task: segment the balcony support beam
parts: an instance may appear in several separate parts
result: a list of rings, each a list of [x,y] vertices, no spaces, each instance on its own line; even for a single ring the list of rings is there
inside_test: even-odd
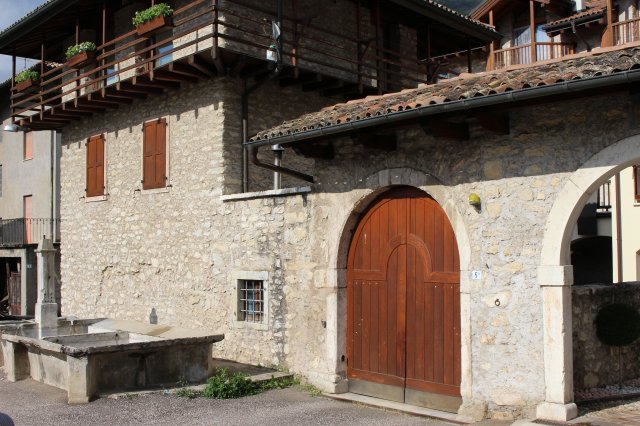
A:
[[[203,60],[197,56],[193,55],[188,57],[187,63],[192,67],[196,69],[205,75],[213,78],[214,74],[210,66]]]

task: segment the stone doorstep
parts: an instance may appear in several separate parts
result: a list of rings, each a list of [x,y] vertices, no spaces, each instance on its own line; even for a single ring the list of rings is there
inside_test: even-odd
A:
[[[423,417],[440,420],[453,425],[464,425],[474,423],[469,420],[462,419],[457,414],[406,404],[347,392],[348,393],[334,394],[323,393],[323,396],[339,401],[355,403],[377,408]]]
[[[135,391],[124,392],[103,394],[99,394],[98,396],[112,399],[118,399],[142,396],[153,394],[163,394],[172,395],[182,390],[189,390],[201,392],[207,387],[206,383],[197,385],[181,387]],[[274,379],[294,378],[292,373],[275,371],[273,372],[265,373],[249,376],[249,379],[254,382],[263,382]]]

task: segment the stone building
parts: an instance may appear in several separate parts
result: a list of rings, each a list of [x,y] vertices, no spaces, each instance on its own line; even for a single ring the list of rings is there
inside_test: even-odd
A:
[[[283,18],[255,6],[248,22],[261,26],[262,18],[283,24],[284,44],[270,38],[273,25],[267,25],[265,41],[254,41],[262,33],[233,24],[235,15],[243,16],[232,2],[213,2],[213,9],[194,9],[188,4],[175,5],[173,37],[140,39],[135,32],[106,35],[106,25],[92,29],[99,39],[97,62],[75,71],[60,66],[43,87],[47,108],[14,102],[21,126],[63,129],[61,170],[62,218],[62,314],[146,320],[154,308],[160,322],[223,331],[226,340],[215,346],[216,356],[288,368],[328,392],[354,392],[455,412],[466,419],[536,417],[563,421],[576,415],[573,389],[571,232],[587,199],[608,177],[640,160],[638,105],[632,89],[639,77],[640,50],[626,46],[586,52],[541,64],[435,81],[447,65],[433,61],[465,50],[468,63],[474,49],[501,38],[493,29],[430,2],[379,1],[368,7],[340,0],[307,15],[297,2],[285,2]],[[70,37],[79,40],[81,32],[64,2],[54,0],[0,35],[0,53],[22,38],[21,55],[45,52],[42,59],[53,60]],[[100,10],[102,2],[85,1],[78,13],[102,14],[104,23],[118,10]],[[69,27],[49,49],[37,34]],[[204,42],[205,50],[182,55],[180,51]],[[304,24],[320,34],[305,40]],[[264,57],[281,56],[275,68]],[[422,68],[404,65],[410,55]]]

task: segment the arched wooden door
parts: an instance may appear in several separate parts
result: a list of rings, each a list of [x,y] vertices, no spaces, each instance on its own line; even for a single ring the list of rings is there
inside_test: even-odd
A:
[[[452,227],[445,213],[438,203],[423,192],[416,189],[403,187],[389,191],[377,200],[359,223],[350,247],[348,263],[348,314],[347,339],[349,388],[351,392],[455,412],[460,404],[460,319],[459,290],[460,274],[458,248]]]

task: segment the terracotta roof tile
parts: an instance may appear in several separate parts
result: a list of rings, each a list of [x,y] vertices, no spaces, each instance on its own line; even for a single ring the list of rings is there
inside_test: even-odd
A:
[[[567,17],[556,20],[557,21],[550,22],[545,25],[545,29],[549,30],[554,29],[558,29],[570,23],[584,18],[593,17],[594,19],[600,15],[604,14],[606,10],[606,0],[593,0],[587,4],[587,8],[579,12]]]
[[[250,140],[254,141],[267,139],[280,135],[298,133],[320,126],[325,127],[364,119],[368,117],[395,113],[407,109],[423,108],[453,101],[543,86],[565,81],[590,78],[600,75],[608,75],[623,71],[640,68],[640,47],[625,48],[572,56],[566,60],[505,71],[495,71],[446,80],[432,85],[424,85],[417,88],[378,96],[369,96],[363,99],[337,104],[283,123],[282,125],[260,132]]]

